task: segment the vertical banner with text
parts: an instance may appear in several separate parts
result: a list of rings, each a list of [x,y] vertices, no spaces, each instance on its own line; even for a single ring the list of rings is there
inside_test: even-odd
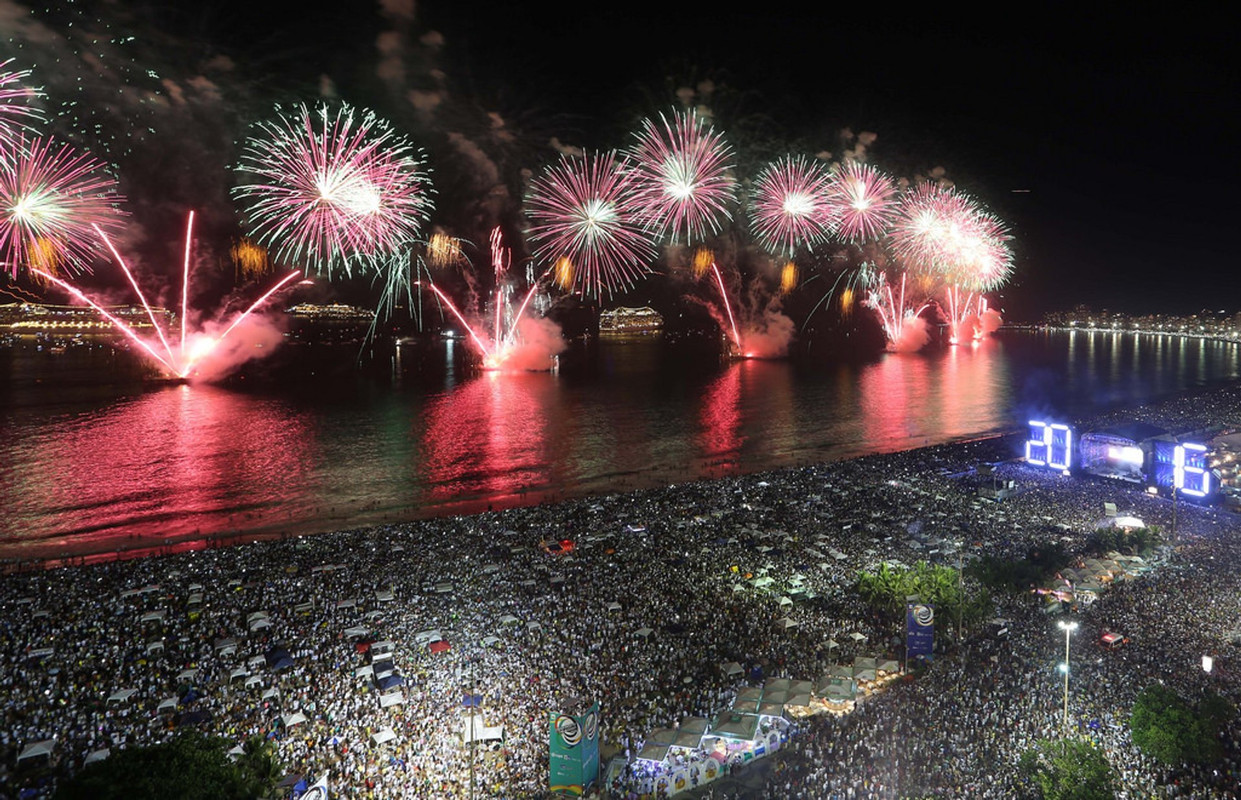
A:
[[[584,715],[556,713],[549,714],[549,790],[554,792],[580,795],[597,780],[599,771],[599,752],[598,731],[599,705],[596,701]]]
[[[920,657],[926,661],[931,661],[933,657],[934,633],[934,615],[933,606],[917,603],[908,603],[907,608],[907,623],[906,638],[907,660],[912,661]]]

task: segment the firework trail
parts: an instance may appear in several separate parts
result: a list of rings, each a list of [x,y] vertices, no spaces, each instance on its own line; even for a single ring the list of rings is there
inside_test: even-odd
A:
[[[598,298],[623,291],[647,273],[655,251],[642,224],[640,209],[636,202],[634,174],[618,154],[610,153],[565,156],[533,181],[526,203],[526,214],[530,224],[528,234],[537,262],[555,265],[558,281],[567,289]],[[569,265],[561,267],[560,259],[567,259]]]
[[[789,156],[766,167],[757,179],[752,204],[751,225],[755,235],[767,250],[776,254],[792,257],[799,248],[811,249],[829,238],[835,227],[834,209],[827,199],[832,177],[823,164],[800,157]]]
[[[270,251],[277,262],[305,265],[307,269],[329,277],[338,272],[350,275],[355,265],[374,266],[414,241],[432,209],[432,188],[419,151],[376,114],[342,104],[333,112],[326,103],[313,110],[303,105],[272,120],[259,123],[244,148],[236,169],[244,175],[244,182],[234,190],[251,237]]]
[[[641,132],[636,134],[637,142],[629,151],[636,183],[637,203],[643,223],[660,238],[669,237],[674,244],[702,239],[719,232],[723,222],[731,219],[729,208],[736,200],[736,188],[731,173],[734,167],[731,149],[717,132],[691,112],[674,112],[671,121],[661,114],[658,123],[649,118],[644,120]]]
[[[160,322],[161,314],[149,304],[137,280],[122,257],[101,229],[96,231],[122,271],[145,309],[159,342],[152,341],[142,335],[131,325],[110,314],[103,306],[78,287],[44,270],[31,267],[31,273],[58,287],[92,308],[136,345],[171,377],[186,379],[199,374],[221,375],[233,366],[254,357],[254,352],[228,352],[221,346],[233,331],[252,316],[259,307],[294,279],[301,276],[300,272],[290,272],[268,290],[226,326],[219,319],[211,320],[193,332],[188,329],[188,302],[193,222],[194,215],[191,211],[187,224],[184,259],[179,341],[173,345]],[[279,341],[278,333],[274,340],[267,338],[273,344]]]
[[[32,131],[33,126],[43,120],[41,112],[35,107],[28,105],[28,101],[41,96],[40,91],[25,86],[23,82],[30,74],[29,70],[14,71],[8,68],[14,59],[0,60],[0,154],[21,146],[23,137]]]
[[[516,296],[505,282],[511,265],[511,251],[503,246],[500,228],[496,226],[490,235],[491,263],[494,273],[493,314],[489,324],[476,317],[486,317],[485,313],[468,315],[430,280],[426,284],[464,328],[482,357],[484,370],[526,370],[543,371],[552,367],[554,357],[565,349],[560,327],[550,319],[526,317],[525,312],[544,281],[554,271],[554,264],[533,280],[519,302],[513,303]],[[490,325],[491,335],[485,332]]]
[[[888,349],[897,352],[913,352],[925,345],[929,339],[925,323],[919,316],[928,307],[925,302],[916,307],[907,304],[907,275],[901,274],[899,290],[895,289],[885,273],[877,273],[867,295],[866,305],[874,310],[878,315],[888,342]]]
[[[869,165],[854,161],[840,166],[835,175],[827,194],[827,201],[832,208],[832,216],[836,223],[836,234],[843,241],[854,243],[878,240],[883,237],[895,218],[898,208],[898,194],[894,182],[888,177]]]
[[[5,263],[14,279],[22,265],[44,272],[87,270],[99,250],[94,230],[114,230],[120,226],[122,213],[117,207],[122,199],[116,189],[116,181],[105,172],[104,164],[92,157],[46,138],[28,141],[19,138],[17,146],[0,152],[0,263]]]

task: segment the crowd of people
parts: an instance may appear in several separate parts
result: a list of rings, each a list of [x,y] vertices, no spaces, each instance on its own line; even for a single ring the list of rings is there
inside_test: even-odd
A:
[[[601,704],[600,739],[606,776],[593,791],[630,799],[658,789],[658,768],[635,759],[649,733],[692,715],[714,719],[745,687],[773,676],[812,681],[860,654],[900,659],[900,633],[861,603],[854,588],[858,570],[925,559],[953,565],[981,554],[1023,556],[1032,545],[1057,540],[1079,551],[1109,502],[1167,529],[1171,502],[1119,484],[1064,476],[1021,463],[1012,439],[991,439],[770,473],[741,476],[477,515],[192,551],[155,558],[11,573],[0,578],[0,681],[6,722],[0,730],[0,796],[41,796],[101,751],[163,741],[191,725],[239,744],[252,735],[272,739],[286,771],[311,783],[326,775],[333,798],[546,797],[548,790],[548,716],[584,698]],[[926,673],[864,699],[850,714],[797,721],[759,790],[727,778],[696,791],[717,798],[1015,797],[1019,786],[1017,759],[1039,739],[1064,735],[1061,672],[1064,637],[1030,594],[996,598],[1006,633],[985,625],[939,655]],[[1224,762],[1203,769],[1161,768],[1133,747],[1126,722],[1135,694],[1156,679],[1189,694],[1211,687],[1236,701],[1241,694],[1241,652],[1228,642],[1241,624],[1241,519],[1220,509],[1180,503],[1177,546],[1158,570],[1115,586],[1076,616],[1081,625],[1072,642],[1069,728],[1100,743],[1118,773],[1122,797],[1239,797],[1241,722],[1228,727]],[[1221,393],[1163,404],[1141,412],[1172,427],[1198,420],[1241,421],[1241,400]],[[1017,493],[998,503],[978,498],[975,466],[986,463],[1016,483]],[[469,743],[462,733],[476,704],[484,726],[504,736]],[[1097,645],[1103,630],[1123,631],[1131,642],[1112,652]],[[54,740],[48,756],[20,758],[32,744]],[[1216,656],[1210,675],[1200,665],[1204,653]]]

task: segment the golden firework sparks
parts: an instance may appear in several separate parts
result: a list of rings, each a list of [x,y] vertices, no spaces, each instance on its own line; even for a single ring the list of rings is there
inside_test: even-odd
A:
[[[465,259],[461,244],[461,240],[444,233],[436,233],[431,236],[426,249],[428,261],[433,268],[444,268],[449,267]]]
[[[700,247],[694,252],[692,263],[693,274],[696,279],[702,277],[711,267],[715,260],[715,254],[711,249],[704,247]]]
[[[554,280],[561,288],[569,290],[573,283],[575,269],[573,263],[568,257],[562,256],[555,261],[554,268]]]
[[[797,265],[792,261],[788,261],[781,270],[780,290],[782,294],[787,294],[793,291],[797,286],[799,277]]]
[[[254,243],[250,239],[243,237],[231,247],[230,253],[236,272],[247,279],[263,276],[271,271],[271,266],[266,249]]]

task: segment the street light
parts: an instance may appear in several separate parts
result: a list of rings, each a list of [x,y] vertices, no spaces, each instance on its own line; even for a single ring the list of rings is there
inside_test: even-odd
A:
[[[1078,627],[1078,623],[1074,621],[1059,620],[1058,627],[1065,631],[1065,658],[1060,668],[1064,675],[1064,725],[1067,730],[1069,722],[1068,709],[1069,667],[1069,656],[1070,636]]]

